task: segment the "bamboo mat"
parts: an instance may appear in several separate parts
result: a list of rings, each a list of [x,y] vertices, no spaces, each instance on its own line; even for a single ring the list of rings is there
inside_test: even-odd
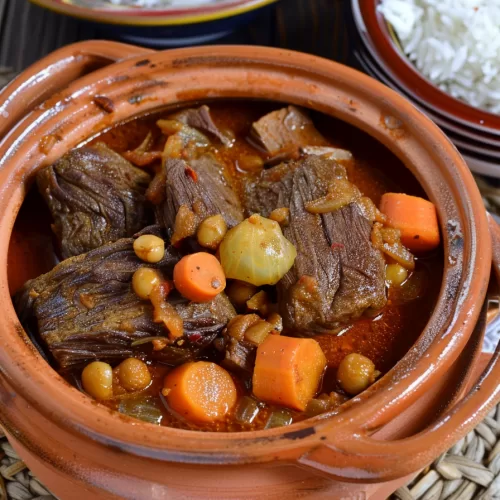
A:
[[[312,53],[357,67],[350,42],[354,28],[347,20],[349,16],[348,0],[282,0],[276,10],[271,10],[262,15],[246,28],[221,40],[225,44],[252,44],[276,46]],[[422,472],[411,484],[398,490],[394,495],[395,500],[500,500],[500,405],[479,426]],[[59,16],[30,4],[25,0],[0,0],[0,88],[18,72],[41,57],[63,45],[80,40],[101,38],[113,39],[98,26]],[[0,500],[51,500],[55,498],[38,481],[17,456],[0,429]],[[500,182],[476,177],[487,209],[500,217]]]
[[[404,500],[487,500],[500,499],[500,405],[489,414],[487,418],[465,437],[453,446],[449,451],[442,455],[427,468],[409,485],[400,489],[394,494],[394,498]]]
[[[44,488],[19,458],[14,451],[3,434],[0,427],[0,500],[51,500],[55,499],[48,490]]]
[[[396,491],[392,498],[402,500],[491,500],[500,499],[500,404],[487,418],[465,437],[418,475],[411,484]],[[55,499],[34,476],[16,454],[0,430],[0,500],[51,500]]]

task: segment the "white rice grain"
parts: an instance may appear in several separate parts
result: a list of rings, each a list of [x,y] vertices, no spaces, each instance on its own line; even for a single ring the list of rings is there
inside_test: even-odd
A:
[[[128,6],[150,8],[156,8],[158,9],[175,6],[176,7],[189,7],[217,2],[221,0],[106,0],[113,5]]]
[[[422,74],[447,93],[470,104],[500,115],[500,0],[381,0],[378,9],[393,27],[399,38],[406,54]]]

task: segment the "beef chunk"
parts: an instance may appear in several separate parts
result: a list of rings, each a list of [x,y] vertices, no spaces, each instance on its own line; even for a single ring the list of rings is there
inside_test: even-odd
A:
[[[366,310],[379,309],[385,305],[384,261],[381,253],[372,246],[370,239],[372,224],[364,215],[359,203],[354,202],[336,211],[319,215],[305,211],[304,204],[327,195],[329,182],[333,176],[345,177],[345,170],[334,161],[316,156],[310,156],[301,161],[275,167],[264,172],[260,183],[256,186],[248,198],[251,209],[266,215],[275,208],[288,207],[290,211],[290,224],[282,230],[285,236],[295,245],[298,254],[294,265],[278,284],[279,303],[285,327],[305,333],[311,333],[333,329],[362,315]]]
[[[175,229],[175,233],[179,233],[176,227],[176,217],[178,226],[180,222],[178,217],[179,209],[183,207],[183,212],[188,213],[187,217],[191,219],[189,231],[184,231],[184,237],[194,233],[197,226],[206,217],[220,213],[224,218],[228,227],[233,227],[243,220],[243,211],[239,199],[228,183],[223,174],[223,168],[217,161],[213,155],[206,154],[187,163],[183,160],[168,159],[165,165],[166,187],[166,198],[163,205],[162,216],[164,225],[169,228]]]
[[[309,146],[326,146],[328,145],[322,135],[318,132],[310,118],[297,108],[293,106],[289,106],[278,110],[274,111],[261,118],[252,125],[251,136],[256,143],[266,151],[271,159],[283,161],[290,158],[298,158],[299,150],[304,147]]]
[[[171,116],[172,119],[175,119],[193,128],[195,128],[203,132],[208,133],[220,140],[221,143],[225,146],[230,146],[232,142],[232,138],[216,126],[211,116],[209,107],[207,105],[203,105],[199,108],[192,108],[184,110]]]
[[[252,374],[254,368],[257,348],[256,345],[245,341],[240,341],[227,335],[227,341],[225,355],[222,365],[230,371],[244,373],[248,375]]]
[[[283,186],[281,182],[284,179],[289,189],[290,175],[300,164],[300,162],[292,162],[290,163],[284,163],[269,169],[263,171],[259,179],[255,182],[249,182],[245,184],[244,201],[245,211],[248,215],[253,213],[257,213],[267,217],[276,208],[280,208],[287,205],[279,205],[280,201],[283,197],[282,194]]]
[[[149,174],[135,167],[129,162],[102,143],[72,150],[53,165],[42,169],[37,175],[38,188],[48,204],[54,220],[54,230],[59,240],[62,257],[66,258],[81,254],[124,237],[129,237],[150,223],[145,193],[151,179]]]
[[[136,257],[132,247],[133,239],[127,238],[101,247],[88,253],[65,260],[48,273],[26,283],[16,299],[16,308],[22,323],[28,331],[36,331],[61,369],[66,369],[96,360],[118,361],[131,356],[136,350],[143,350],[144,346],[131,347],[132,342],[148,336],[169,336],[164,325],[153,322],[153,308],[149,301],[140,300],[132,290],[131,281],[133,273],[140,267],[147,265]],[[176,344],[151,354],[152,358],[174,365],[196,357],[221,331],[235,314],[234,309],[225,295],[221,294],[210,303],[202,304],[192,303],[173,293],[169,300],[183,319],[184,335]],[[180,257],[175,249],[167,247],[164,259],[157,264],[148,266],[160,269],[165,277],[170,277],[174,266]],[[157,229],[147,228],[150,234],[158,233]]]

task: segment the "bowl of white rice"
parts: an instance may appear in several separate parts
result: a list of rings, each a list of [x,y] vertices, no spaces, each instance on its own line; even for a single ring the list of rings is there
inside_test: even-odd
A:
[[[402,93],[446,131],[469,162],[470,169],[500,178],[500,0],[351,0],[353,16],[361,43],[357,51],[358,59],[365,71]]]
[[[111,33],[129,42],[161,48],[185,46],[210,42],[227,35],[246,23],[250,22],[262,10],[275,4],[278,0],[30,0],[36,4],[64,15],[71,16],[107,27]]]

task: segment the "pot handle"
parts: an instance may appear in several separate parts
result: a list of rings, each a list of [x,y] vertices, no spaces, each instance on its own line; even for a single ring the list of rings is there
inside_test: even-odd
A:
[[[0,140],[24,116],[57,92],[65,88],[73,81],[91,72],[120,60],[153,53],[153,50],[116,42],[104,41],[84,41],[57,50],[32,65],[0,91]]]
[[[481,422],[500,400],[500,342],[487,367],[476,384],[464,398],[424,431],[405,439],[390,441],[377,440],[365,434],[359,433],[353,438],[348,436],[335,442],[335,448],[328,446],[327,441],[298,458],[299,464],[309,467],[342,481],[352,481],[360,478],[367,482],[376,482],[387,481],[395,478],[391,471],[398,470],[398,478],[413,473],[424,468],[436,458],[436,452],[443,453]],[[500,283],[500,227],[488,213],[488,221],[493,247],[493,269],[496,280]],[[350,468],[343,467],[345,457],[349,457]],[[485,314],[480,320],[486,325]]]

